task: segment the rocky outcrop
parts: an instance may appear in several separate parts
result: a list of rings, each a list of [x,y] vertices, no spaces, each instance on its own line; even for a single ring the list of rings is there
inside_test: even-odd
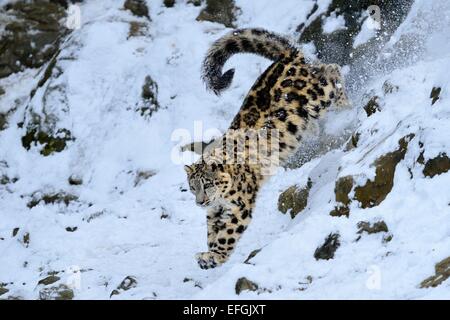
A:
[[[83,183],[83,182],[82,178],[76,175],[71,175],[68,179],[68,181],[69,185],[78,186],[78,185],[82,185]]]
[[[62,39],[67,35],[69,31],[61,22],[65,16],[65,9],[66,3],[55,1],[34,0],[32,1],[19,1],[10,3],[4,6],[0,11],[0,22],[5,25],[5,31],[1,37],[0,42],[0,78],[6,77],[13,73],[22,71],[26,68],[37,68],[42,66],[52,58],[57,52]]]
[[[45,278],[41,279],[38,283],[38,285],[50,285],[60,280],[60,277],[59,277],[55,275],[50,275]]]
[[[134,187],[141,185],[143,182],[156,174],[156,172],[151,170],[137,170],[135,174]]]
[[[389,231],[387,226],[385,222],[383,221],[379,221],[372,223],[364,221],[362,221],[357,224],[358,229],[358,234],[361,234],[365,232],[368,234],[372,234],[382,232],[387,232]]]
[[[115,295],[119,295],[121,292],[130,290],[131,289],[136,287],[137,285],[137,281],[135,277],[131,276],[126,276],[128,277],[125,277],[116,289],[111,292],[110,297],[111,297]]]
[[[63,151],[66,147],[68,141],[72,141],[73,139],[70,131],[66,129],[59,129],[52,135],[44,131],[40,131],[39,126],[34,128],[30,128],[22,138],[22,144],[25,149],[29,150],[33,146],[40,146],[41,148],[40,152],[43,156],[47,156],[55,152],[59,152]]]
[[[340,245],[340,240],[339,242],[340,235],[337,233],[333,233],[328,235],[323,244],[316,249],[314,253],[314,258],[317,260],[329,260],[334,258],[334,255],[336,251]]]
[[[26,232],[23,236],[21,240],[22,244],[27,248],[29,247],[30,241],[30,233],[28,232]]]
[[[368,117],[369,117],[380,110],[379,101],[378,103],[379,97],[377,96],[375,96],[371,98],[364,107],[364,109]]]
[[[285,214],[288,212],[293,220],[296,215],[305,209],[307,205],[308,195],[309,197],[309,192],[312,186],[312,180],[308,179],[307,185],[302,188],[296,185],[289,188],[280,194],[278,201],[278,210]]]
[[[249,255],[244,262],[246,264],[251,264],[250,260],[254,258],[262,249],[255,249],[257,250],[253,250]]]
[[[130,24],[128,35],[128,39],[136,37],[139,37],[146,36],[149,29],[149,28],[148,24],[140,21],[131,21]]]
[[[237,279],[237,281],[235,287],[235,292],[238,296],[242,291],[257,291],[258,289],[258,285],[252,281],[251,281],[244,277]]]
[[[333,0],[326,11],[318,15],[314,15],[318,8],[317,5],[313,8],[306,23],[298,26],[297,31],[300,33],[299,42],[304,43],[312,42],[316,46],[318,58],[327,63],[337,63],[341,65],[350,64],[359,59],[366,58],[364,54],[368,47],[379,45],[387,41],[406,16],[414,0],[373,0],[353,1]],[[353,47],[354,39],[360,31],[366,19],[365,14],[366,13],[373,17],[374,23],[379,23],[379,27],[375,35],[368,43]],[[345,27],[329,33],[323,31],[327,18],[331,18],[336,16],[342,16],[345,22]],[[375,10],[368,10],[370,8]]]
[[[375,168],[375,176],[374,180],[368,180],[364,185],[355,187],[355,195],[354,199],[360,202],[362,208],[368,208],[376,206],[380,204],[392,190],[395,171],[397,164],[402,160],[403,160],[406,153],[409,141],[415,136],[411,134],[399,140],[399,148],[378,158],[374,164]]]
[[[78,200],[78,197],[72,194],[64,193],[66,192],[50,193],[45,193],[43,194],[39,192],[36,193],[32,195],[32,200],[29,201],[27,205],[30,209],[36,206],[42,202],[43,203],[47,205],[48,204],[59,204],[63,203],[67,206],[73,201]]]
[[[386,243],[392,240],[393,236],[389,231],[387,224],[384,221],[380,220],[382,221],[377,221],[372,223],[370,222],[364,221],[360,221],[357,225],[358,230],[357,233],[359,236],[356,240],[356,242],[360,240],[363,234],[369,234],[384,233],[383,239],[383,243]]]
[[[366,180],[366,184],[355,186],[354,178],[351,176],[342,177],[337,180],[335,187],[335,197],[337,205],[329,214],[333,216],[348,216],[350,212],[349,205],[353,200],[359,201],[361,208],[368,208],[376,206],[380,204],[392,190],[396,166],[404,157],[407,151],[409,141],[414,137],[414,134],[410,134],[399,140],[399,146],[397,150],[386,154],[378,158],[372,165],[375,169],[375,178],[372,180]],[[351,200],[349,196],[353,189],[354,195]]]
[[[59,286],[54,286],[49,288],[47,287],[40,290],[39,295],[39,299],[42,300],[71,300],[74,298],[74,294],[73,290],[68,287],[68,286],[64,284],[60,284]]]
[[[441,92],[441,87],[433,87],[433,88],[430,94],[430,99],[432,100],[431,104],[433,105],[439,100]]]
[[[420,285],[421,288],[425,288],[436,287],[440,285],[449,278],[450,278],[450,257],[447,257],[447,258],[441,261],[435,265],[435,275],[432,276],[424,280]]]
[[[174,6],[176,1],[174,0],[164,0],[163,3],[167,8],[170,8]]]
[[[6,284],[0,283],[0,296],[1,296],[9,292],[9,289],[6,288]]]
[[[0,161],[0,185],[7,185],[12,183],[16,183],[19,179],[17,176],[11,176],[11,175],[7,173],[9,167],[10,167],[8,163],[5,161]]]
[[[348,207],[351,201],[349,197],[349,193],[350,193],[353,187],[354,182],[352,176],[345,176],[347,177],[342,177],[337,180],[335,186],[334,193],[335,191],[335,199],[338,205],[330,213],[330,215],[335,216],[348,216],[350,211]]]
[[[60,126],[58,123],[69,111],[69,105],[67,95],[67,83],[62,79],[63,71],[62,65],[65,60],[72,60],[76,58],[71,52],[61,55],[59,49],[43,70],[39,74],[40,78],[35,88],[31,91],[30,100],[27,105],[24,120],[18,125],[25,128],[25,132],[21,139],[23,147],[28,150],[33,146],[39,147],[42,156],[48,156],[54,153],[63,151],[66,147],[69,141],[75,140],[70,130]]]
[[[124,8],[127,10],[131,11],[135,16],[142,17],[150,18],[149,14],[149,10],[145,1],[143,0],[126,0],[124,4]]]
[[[145,79],[142,88],[142,92],[141,96],[142,100],[137,105],[136,109],[142,116],[147,118],[149,117],[160,108],[160,105],[157,98],[158,96],[158,87],[157,83],[153,80],[151,76],[147,75]]]
[[[345,146],[344,151],[349,151],[357,147],[358,145],[359,140],[360,136],[360,133],[356,132],[348,139],[347,143]]]
[[[234,21],[236,20],[236,16],[239,10],[235,5],[234,0],[206,0],[206,7],[201,11],[196,20],[199,21],[207,21],[219,23],[224,25],[230,28],[235,28]]]
[[[450,169],[450,158],[445,154],[447,153],[441,153],[436,157],[432,159],[430,159],[426,162],[423,170],[423,174],[427,177],[431,178],[437,175],[439,175],[448,172]]]
[[[18,237],[17,238],[17,240],[26,248],[28,248],[31,240],[30,233],[26,231],[20,231],[21,229],[22,228],[17,227],[12,230],[12,238]],[[20,232],[20,234],[19,235],[19,230]]]

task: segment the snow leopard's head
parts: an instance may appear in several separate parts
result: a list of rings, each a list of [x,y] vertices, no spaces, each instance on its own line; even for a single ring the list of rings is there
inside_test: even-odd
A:
[[[184,167],[187,174],[190,191],[195,195],[197,204],[203,207],[211,206],[218,202],[223,195],[225,190],[227,190],[231,180],[228,175],[223,172],[223,166],[215,164],[207,164],[203,162],[201,163],[196,163],[192,165],[187,165]]]

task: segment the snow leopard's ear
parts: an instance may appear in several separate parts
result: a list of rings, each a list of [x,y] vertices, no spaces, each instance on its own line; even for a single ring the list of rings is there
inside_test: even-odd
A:
[[[187,174],[191,174],[193,171],[193,166],[185,165],[184,168]]]

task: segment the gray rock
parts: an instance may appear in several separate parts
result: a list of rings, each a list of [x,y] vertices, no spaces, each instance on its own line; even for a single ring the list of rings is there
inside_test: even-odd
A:
[[[382,88],[385,95],[395,93],[393,92],[398,92],[399,88],[400,87],[391,83],[387,80],[386,80],[383,84]]]
[[[432,99],[432,105],[433,105],[439,100],[441,91],[441,87],[433,87],[433,88],[430,94],[430,99]]]
[[[75,195],[63,192],[43,194],[42,194],[38,192],[32,195],[32,200],[28,202],[27,206],[31,209],[37,205],[42,202],[47,205],[48,204],[57,204],[64,203],[67,207],[70,203],[70,202],[78,200],[78,197]]]
[[[219,23],[231,28],[235,28],[234,21],[236,20],[236,16],[239,9],[235,5],[234,0],[206,0],[206,6],[200,13],[196,20],[199,21],[207,21]]]
[[[192,4],[197,7],[197,6],[201,6],[203,0],[188,0],[187,4],[188,2],[188,4]]]
[[[343,177],[337,180],[335,187],[335,193],[337,205],[329,214],[333,216],[350,216],[349,204],[354,200],[358,200],[362,208],[370,208],[378,205],[385,199],[392,189],[396,167],[399,162],[403,160],[408,148],[408,144],[414,136],[414,134],[410,134],[399,140],[399,146],[397,150],[388,153],[379,157],[372,165],[375,169],[375,178],[372,180],[367,179],[364,185],[354,187],[354,178],[350,176]],[[352,190],[354,190],[354,197],[350,200],[349,195]]]
[[[63,69],[62,65],[65,60],[76,59],[70,51],[63,54],[58,50],[56,54],[41,72],[39,81],[37,85],[32,91],[30,95],[30,99],[27,105],[23,124],[20,126],[26,128],[25,132],[21,139],[23,147],[28,150],[33,146],[40,146],[40,152],[44,157],[64,150],[69,142],[75,140],[70,130],[59,126],[58,122],[62,119],[66,117],[70,110],[67,94],[67,84],[61,82],[59,78],[63,73]],[[35,96],[38,91],[40,93],[39,98]]]
[[[60,280],[60,277],[53,275],[51,275],[43,279],[42,279],[37,283],[40,285],[49,285],[54,283]]]
[[[133,14],[139,17],[145,17],[150,18],[149,14],[149,10],[144,0],[126,0],[124,4],[124,8],[131,11]]]
[[[169,8],[173,7],[174,6],[176,1],[174,0],[164,0],[163,2],[166,7]]]
[[[0,131],[1,131],[7,128],[8,127],[8,123],[7,116],[5,113],[0,113]]]
[[[339,178],[336,182],[334,191],[335,193],[335,197],[337,204],[333,210],[330,213],[331,216],[349,216],[350,212],[349,205],[351,201],[349,197],[349,193],[350,193],[353,187],[354,182],[352,176],[347,176]]]
[[[295,185],[290,187],[282,193],[280,195],[278,201],[278,210],[285,214],[289,211],[291,218],[294,219],[296,215],[305,209],[307,205],[308,195],[309,197],[309,192],[312,186],[312,182],[309,178],[307,185],[301,188]]]
[[[357,224],[358,230],[357,234],[361,234],[365,232],[369,234],[372,234],[382,232],[388,232],[389,230],[385,222],[383,221],[379,221],[372,223],[364,221],[361,221]]]
[[[393,188],[394,178],[396,167],[399,162],[403,160],[408,148],[408,144],[414,136],[414,134],[410,134],[399,140],[399,146],[397,150],[386,154],[378,158],[373,165],[375,166],[375,176],[374,180],[368,180],[364,185],[355,187],[354,191],[355,193],[354,199],[360,202],[362,208],[370,208],[378,205],[383,201]]]
[[[238,279],[235,286],[235,291],[238,296],[242,291],[255,291],[258,289],[258,285],[244,277],[242,277]]]
[[[384,221],[380,220],[382,221],[377,221],[373,223],[372,223],[365,221],[360,221],[357,225],[358,229],[357,233],[361,235],[356,239],[356,242],[360,240],[363,233],[371,234],[380,233],[386,233],[383,237],[383,243],[386,243],[391,241],[393,237],[393,236],[389,231],[387,224]]]
[[[353,134],[352,135],[349,139],[345,147],[344,151],[349,151],[353,149],[357,148],[360,136],[360,133],[357,132]]]
[[[131,276],[126,276],[128,277],[125,277],[116,289],[111,292],[110,297],[111,297],[114,295],[119,295],[121,291],[126,291],[136,287],[137,285],[137,281],[135,277]]]
[[[340,245],[340,240],[339,242],[340,235],[336,233],[328,235],[323,244],[315,250],[314,256],[316,260],[326,260],[333,259],[336,251]]]
[[[253,250],[249,255],[244,262],[246,264],[251,264],[250,261],[252,259],[263,249],[255,249],[257,250]]]
[[[433,177],[449,171],[450,169],[450,158],[445,154],[447,153],[441,153],[436,157],[427,161],[423,170],[423,174],[427,177]]]
[[[0,296],[1,296],[9,292],[9,289],[5,288],[4,286],[0,285]]]
[[[385,42],[401,23],[406,16],[414,0],[363,0],[355,2],[353,1],[333,0],[326,11],[318,16],[312,21],[306,25],[300,25],[297,29],[301,34],[299,38],[299,42],[304,43],[313,42],[316,47],[319,59],[326,63],[337,63],[341,65],[350,64],[355,60],[360,58],[365,48],[353,48],[354,39],[359,32],[364,19],[359,19],[362,15],[371,5],[375,5],[379,7],[381,16],[381,27],[373,41],[373,45]],[[325,19],[331,16],[332,12],[343,16],[346,28],[335,31],[329,34],[323,33],[323,27]],[[317,10],[315,6],[310,15]]]
[[[149,117],[161,107],[158,101],[158,87],[157,83],[153,80],[151,76],[147,75],[145,79],[142,88],[142,92],[141,96],[142,100],[138,105],[136,109],[143,116],[147,118]]]
[[[21,138],[23,147],[28,150],[30,149],[32,145],[36,146],[40,145],[41,147],[40,153],[44,156],[48,156],[55,152],[59,152],[63,151],[66,147],[68,141],[73,141],[74,139],[72,136],[70,131],[66,129],[58,129],[56,133],[53,135],[47,132],[39,130],[39,127],[30,127],[27,131],[25,135]]]
[[[311,43],[315,46],[318,58],[325,63],[336,63],[340,65],[350,65],[350,70],[346,77],[346,86],[349,91],[359,88],[367,80],[359,78],[358,75],[367,74],[375,68],[382,67],[382,63],[379,57],[379,53],[391,36],[406,17],[415,0],[360,0],[356,1],[332,0],[327,10],[302,24],[297,29],[300,35],[298,41],[302,43]],[[363,24],[368,18],[363,16],[371,5],[378,6],[380,15],[368,13],[380,22],[380,28],[375,31],[375,36],[354,48],[353,44],[356,37],[361,30]],[[329,33],[323,33],[325,19],[335,14],[345,19],[345,28]],[[405,39],[400,39],[395,46],[398,50],[389,58],[392,60],[403,61],[401,55],[405,51],[401,48],[410,48],[416,45],[416,39],[405,37]],[[314,6],[313,11],[318,10]],[[308,15],[312,17],[313,12]]]
[[[68,179],[68,183],[71,185],[82,185],[83,181],[82,178],[76,175],[71,175]]]
[[[26,232],[23,236],[21,241],[24,245],[27,249],[30,243],[30,233],[28,232]]]
[[[435,275],[432,276],[424,280],[420,285],[421,288],[425,288],[436,287],[440,285],[449,278],[450,278],[450,257],[447,257],[447,258],[441,261],[435,265]]]
[[[65,10],[64,6],[53,1],[34,0],[32,1],[19,1],[5,5],[3,13],[10,18],[4,27],[6,31],[2,36],[0,40],[1,45],[0,48],[0,78],[6,77],[13,73],[22,71],[26,68],[37,68],[42,66],[54,56],[58,49],[60,42],[69,32],[60,22],[65,16]]]
[[[72,289],[71,289],[67,286],[63,284],[58,285],[60,286],[54,286],[49,288],[47,287],[40,290],[39,295],[39,299],[42,300],[72,300],[74,297],[74,293]]]
[[[131,21],[130,24],[130,26],[128,34],[128,39],[135,37],[140,37],[145,36],[148,30],[148,25],[149,24],[138,21]]]
[[[21,228],[17,227],[13,229],[12,233],[12,237],[15,237],[18,233],[20,229]]]
[[[379,103],[378,101],[379,97],[377,96],[375,96],[371,98],[364,107],[364,109],[368,117],[381,110],[380,109]]]

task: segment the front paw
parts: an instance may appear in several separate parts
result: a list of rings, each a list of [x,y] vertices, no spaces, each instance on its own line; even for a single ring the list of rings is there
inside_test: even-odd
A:
[[[203,253],[198,253],[196,256],[197,261],[201,269],[207,269],[214,268],[223,263],[224,262],[224,258],[223,258],[218,254],[214,252],[201,252]]]

